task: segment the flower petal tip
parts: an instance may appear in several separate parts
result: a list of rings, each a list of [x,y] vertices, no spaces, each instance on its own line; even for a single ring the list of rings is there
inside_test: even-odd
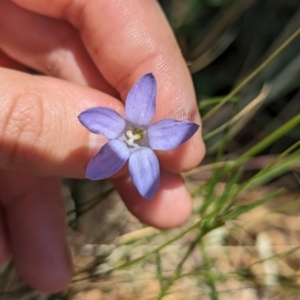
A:
[[[135,151],[130,155],[129,162],[129,171],[131,179],[134,185],[142,197],[148,200],[152,199],[156,193],[158,189],[160,178],[160,172],[159,163],[157,158],[154,152],[149,148],[145,147]]]
[[[144,126],[149,124],[154,115],[156,106],[156,96],[157,90],[156,79],[152,73],[148,73],[141,77],[135,84],[129,92],[126,99],[125,107],[125,111],[126,119],[132,123],[139,126]]]
[[[130,154],[128,149],[124,142],[117,140],[111,140],[102,147],[98,153],[89,163],[86,172],[86,177],[91,180],[99,180],[107,178],[113,175],[119,171],[125,164]]]
[[[184,120],[179,121],[172,119],[164,119],[151,125],[148,130],[148,135],[150,147],[154,150],[170,150],[175,148],[179,146],[185,142],[193,136],[198,129],[199,125],[190,121]]]
[[[80,123],[90,131],[97,134],[101,134],[105,136],[110,139],[114,139],[120,135],[124,129],[126,125],[125,120],[118,113],[113,110],[109,108],[101,107],[94,107],[96,108],[91,108],[84,111],[78,116]]]
[[[156,193],[156,190],[154,193],[150,193],[145,195],[141,195],[145,200],[150,201],[153,199]]]

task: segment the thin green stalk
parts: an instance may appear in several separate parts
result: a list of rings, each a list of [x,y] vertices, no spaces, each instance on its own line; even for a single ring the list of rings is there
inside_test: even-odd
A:
[[[179,239],[193,229],[199,227],[199,226],[203,221],[204,220],[199,220],[193,225],[189,227],[185,230],[171,239],[167,241],[153,250],[149,252],[142,256],[130,261],[123,264],[112,269],[112,271],[122,269],[130,266],[141,261],[150,256],[157,253],[158,252],[175,241]]]
[[[220,108],[231,99],[254,78],[274,59],[292,42],[300,35],[300,28],[298,28],[293,34],[264,61],[247,77],[235,88],[218,104],[211,109],[202,119],[204,121],[206,120],[212,115]]]
[[[220,222],[214,219],[213,223],[211,223],[205,226],[205,222],[204,225],[200,230],[200,231],[196,237],[190,244],[185,254],[180,261],[175,269],[175,270],[168,282],[164,288],[164,289],[160,294],[158,298],[159,300],[162,299],[169,289],[173,284],[180,276],[181,275],[183,266],[188,258],[189,258],[195,248],[206,234],[211,231],[221,226]]]
[[[236,219],[243,214],[244,214],[252,210],[257,207],[262,205],[272,200],[277,197],[283,193],[284,189],[279,189],[275,191],[270,193],[265,197],[250,204],[246,205],[240,205],[239,207],[235,208],[235,210],[229,213],[227,217],[228,220],[231,219],[233,220]]]
[[[264,101],[268,94],[270,89],[268,85],[264,85],[263,89],[262,90],[256,98],[249,103],[249,104],[236,114],[229,120],[215,129],[208,133],[203,136],[203,140],[205,141],[211,138],[224,130],[240,120],[242,118],[248,113],[252,111],[254,107],[257,107],[260,103]]]
[[[159,283],[160,289],[161,292],[163,289],[163,276],[161,263],[161,259],[160,252],[157,252],[156,255],[156,261],[157,277]]]
[[[300,141],[298,141],[295,143],[287,149],[282,153],[278,155],[275,159],[257,173],[249,180],[242,185],[241,184],[241,189],[247,189],[250,187],[254,188],[253,187],[261,182],[263,178],[263,181],[268,172],[273,171],[272,173],[279,173],[284,171],[291,167],[293,164],[297,162],[297,155],[300,155],[300,152],[299,154],[295,153],[290,156],[287,160],[283,162],[281,160],[289,154],[300,146]],[[282,162],[281,163],[279,166],[275,166],[278,162]]]
[[[300,153],[289,155],[291,156],[286,159],[281,161],[279,160],[275,160],[277,161],[276,165],[275,163],[271,164],[256,174],[250,179],[248,181],[241,185],[241,190],[244,190],[251,189],[259,185],[262,185],[273,178],[290,170],[298,163],[299,164],[300,157]]]
[[[215,186],[219,181],[223,173],[218,171],[219,170],[214,170],[213,176],[212,176],[211,180],[208,181],[206,185],[207,187],[207,193],[205,197],[205,200],[201,208],[200,213],[201,216],[204,217],[207,209],[208,209],[213,201],[212,200],[214,196]],[[221,142],[221,143],[216,156],[216,162],[218,162],[222,160],[224,153],[225,146],[227,141],[226,136]]]
[[[223,100],[224,96],[220,96],[218,97],[213,97],[215,98],[201,100],[201,102],[199,102],[198,107],[199,109],[203,109],[209,106],[220,103]],[[239,100],[239,98],[238,97],[234,97],[228,100],[230,102],[238,102]]]
[[[166,294],[175,281],[180,277],[182,270],[182,268],[184,264],[195,248],[206,233],[206,232],[201,231],[197,236],[194,241],[190,244],[188,249],[187,251],[177,266],[174,272],[168,282],[165,286],[163,290],[161,290],[158,300],[161,300]]]
[[[215,281],[213,275],[212,275],[210,270],[211,268],[211,264],[209,256],[207,255],[205,247],[203,242],[201,240],[200,243],[200,247],[204,264],[206,266],[208,273],[207,271],[206,277],[207,283],[211,290],[210,294],[212,300],[217,300],[219,299],[218,294],[218,290],[217,292]]]
[[[299,124],[300,124],[300,113],[299,113],[283,125],[269,135],[261,141],[247,151],[238,158],[236,160],[233,164],[227,167],[225,167],[229,170],[237,167],[244,163],[247,159],[254,156],[267,147],[290,131]]]

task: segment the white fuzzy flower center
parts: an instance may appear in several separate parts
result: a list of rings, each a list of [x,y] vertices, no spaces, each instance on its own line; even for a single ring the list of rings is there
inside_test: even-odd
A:
[[[140,147],[147,147],[148,145],[147,130],[148,129],[137,126],[130,124],[128,124],[122,135],[121,139],[128,145],[130,151],[136,149]]]
[[[133,146],[140,143],[135,143],[142,140],[145,134],[145,131],[141,128],[137,128],[139,127],[126,131],[126,137],[127,135],[126,141],[128,145]]]

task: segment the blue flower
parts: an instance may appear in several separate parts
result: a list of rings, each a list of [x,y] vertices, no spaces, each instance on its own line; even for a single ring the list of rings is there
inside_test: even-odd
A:
[[[89,162],[86,173],[87,178],[94,180],[98,180],[110,177],[121,169],[129,158],[129,171],[131,179],[140,194],[145,198],[149,200],[154,196],[158,188],[160,176],[159,162],[153,150],[169,150],[177,147],[192,137],[199,127],[197,124],[184,120],[180,121],[172,119],[164,119],[150,125],[150,122],[154,115],[156,104],[156,81],[153,75],[150,73],[141,77],[136,83],[130,91],[127,97],[125,105],[125,119],[112,109],[102,107],[98,107],[85,110],[78,116],[80,123],[93,133],[105,135],[110,141],[103,146],[95,157]]]

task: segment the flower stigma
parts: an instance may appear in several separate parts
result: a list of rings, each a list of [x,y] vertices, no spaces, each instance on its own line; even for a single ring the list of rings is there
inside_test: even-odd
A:
[[[127,138],[125,139],[126,143],[130,146],[136,146],[140,144],[135,142],[139,141],[140,143],[144,137],[146,132],[145,131],[143,128],[138,127],[134,127],[133,129],[126,131],[126,134]]]

